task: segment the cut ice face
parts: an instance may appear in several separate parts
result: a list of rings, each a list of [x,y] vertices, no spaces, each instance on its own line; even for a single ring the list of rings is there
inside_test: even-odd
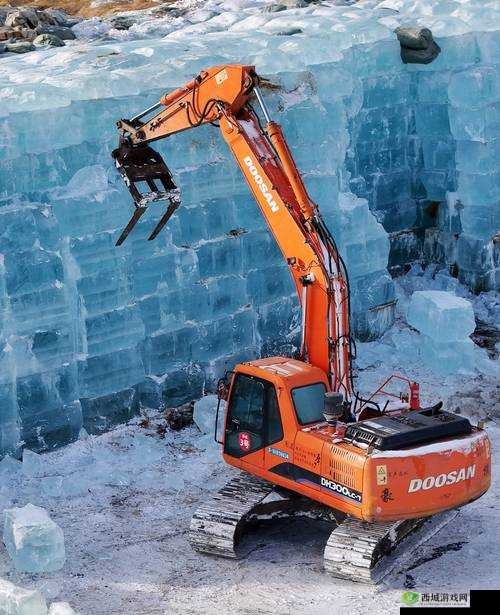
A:
[[[444,291],[417,291],[412,294],[407,315],[407,322],[422,333],[432,338],[435,343],[466,340],[475,328],[475,321],[473,309],[471,303],[465,299]]]
[[[12,508],[4,511],[4,525],[3,540],[16,569],[20,571],[37,573],[42,572],[53,572],[61,569],[65,562],[65,556],[64,537],[61,528],[52,520],[44,509],[29,504],[22,508]]]
[[[137,406],[151,399],[173,406],[197,397],[236,359],[254,358],[269,348],[286,351],[297,345],[299,312],[290,277],[238,169],[215,129],[190,131],[157,144],[179,179],[184,206],[155,245],[144,240],[158,218],[156,210],[140,225],[130,244],[117,251],[113,243],[129,217],[127,189],[114,181],[109,151],[116,146],[115,121],[148,107],[163,94],[183,84],[205,66],[238,61],[251,63],[279,89],[264,92],[272,115],[282,125],[312,198],[317,201],[351,271],[352,328],[362,340],[379,337],[394,321],[394,288],[386,266],[399,267],[437,254],[441,262],[458,264],[459,280],[478,290],[494,288],[498,274],[497,244],[492,241],[499,224],[498,132],[500,107],[495,79],[500,59],[497,3],[477,1],[387,2],[338,2],[272,12],[263,11],[266,1],[250,3],[236,0],[188,10],[186,17],[142,18],[125,32],[93,19],[77,25],[78,35],[109,38],[89,44],[78,40],[62,49],[1,59],[0,69],[0,194],[2,199],[0,245],[0,393],[4,402],[0,438],[2,452],[17,453],[20,442],[35,450],[76,439],[82,426],[92,434],[129,419]],[[429,66],[402,64],[394,28],[408,22],[433,29],[443,53]]]
[[[0,579],[0,615],[47,615],[47,606],[44,598],[41,593],[36,590],[30,590],[21,588],[6,580]]]

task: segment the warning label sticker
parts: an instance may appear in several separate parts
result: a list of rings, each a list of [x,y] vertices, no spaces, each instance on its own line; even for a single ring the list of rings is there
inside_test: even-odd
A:
[[[385,465],[377,465],[376,468],[377,485],[386,485],[387,483],[387,466]]]

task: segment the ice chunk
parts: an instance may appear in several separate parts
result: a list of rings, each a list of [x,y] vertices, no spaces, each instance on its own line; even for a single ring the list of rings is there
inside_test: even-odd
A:
[[[21,588],[6,580],[0,579],[0,615],[47,615],[47,606],[44,598],[40,592],[36,590]]]
[[[4,528],[3,539],[8,552],[17,570],[27,572],[53,572],[61,569],[65,562],[65,550],[63,533],[60,527],[52,520],[44,509],[29,504],[22,508],[12,508],[4,511]]]
[[[24,475],[30,478],[43,476],[45,472],[44,464],[45,465],[43,456],[32,451],[28,449],[24,449],[23,453],[23,457],[22,470]]]
[[[474,331],[475,327],[474,313],[471,303],[465,299],[444,291],[416,291],[411,298],[407,316],[408,323],[422,333],[430,337],[437,343],[464,340]]]
[[[78,437],[79,440],[88,440],[90,436],[89,435],[87,431],[82,427],[79,432]]]
[[[63,496],[63,490],[64,478],[61,476],[48,476],[40,479],[40,484],[41,492],[48,497],[52,497],[57,498]]]
[[[201,398],[194,403],[193,420],[202,433],[214,435],[216,413],[217,411],[218,399],[217,395],[212,394]],[[225,402],[221,401],[219,412],[219,427],[225,411]]]
[[[422,334],[420,342],[420,355],[424,364],[430,369],[444,375],[449,375],[457,373],[473,373],[478,361],[480,349],[476,348],[472,340],[468,338],[458,341],[444,342],[436,340]]]
[[[16,477],[20,472],[22,468],[22,463],[9,455],[5,455],[0,462],[0,479],[3,478],[7,480]]]
[[[50,605],[48,615],[76,615],[76,613],[67,602],[55,602]]]
[[[203,460],[209,463],[216,463],[222,459],[220,446],[215,440],[213,434],[209,433],[201,437],[196,443],[196,447],[204,451]]]

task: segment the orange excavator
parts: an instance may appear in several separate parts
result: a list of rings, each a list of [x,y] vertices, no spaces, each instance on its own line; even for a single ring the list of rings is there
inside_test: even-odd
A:
[[[259,87],[260,80],[252,65],[226,65],[204,70],[186,85],[162,97],[158,103],[129,120],[117,121],[120,142],[112,157],[130,190],[136,211],[116,243],[120,245],[151,204],[165,201],[168,207],[148,239],[154,239],[180,204],[180,196],[167,165],[149,143],[207,123],[217,126],[233,154],[288,265],[302,309],[302,335],[297,357],[270,357],[239,364],[218,383],[219,400],[225,408],[222,454],[227,463],[241,470],[218,494],[206,500],[193,516],[189,533],[191,545],[198,551],[236,558],[238,537],[247,522],[264,517],[292,514],[313,514],[333,521],[333,530],[325,547],[324,568],[337,577],[370,582],[381,578],[404,547],[431,535],[453,516],[453,510],[485,494],[490,484],[490,444],[486,433],[462,417],[444,411],[441,403],[422,409],[417,384],[399,375],[390,376],[375,393],[366,399],[353,391],[352,368],[352,340],[349,324],[349,286],[345,265],[315,203],[310,199],[279,125],[271,119]],[[264,118],[263,126],[250,101],[257,100]],[[394,392],[394,383],[405,386],[403,392]],[[149,192],[138,191],[142,183]]]

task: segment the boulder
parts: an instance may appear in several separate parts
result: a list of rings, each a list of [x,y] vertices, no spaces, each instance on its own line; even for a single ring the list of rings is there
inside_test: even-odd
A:
[[[132,18],[122,15],[117,15],[119,16],[114,16],[109,19],[109,23],[114,29],[121,30],[128,30],[136,22]]]
[[[263,11],[263,12],[267,12],[271,13],[276,12],[280,12],[285,10],[288,8],[285,4],[279,3],[274,3],[276,4],[272,4],[264,6]]]
[[[6,45],[6,49],[8,52],[21,54],[33,51],[37,48],[29,41],[19,41],[21,42],[9,43]]]
[[[34,9],[26,8],[21,8],[19,9],[13,9],[9,11],[5,19],[5,25],[12,27],[21,27],[33,29],[38,25],[39,21],[37,13]]]
[[[65,46],[64,41],[57,36],[52,34],[39,34],[33,41],[33,45],[41,47],[60,47]]]
[[[38,20],[39,24],[55,25],[59,25],[55,18],[49,13],[47,11],[43,10],[37,10],[36,13]]]
[[[4,23],[8,13],[11,9],[8,7],[4,7],[0,6],[0,26],[5,24]]]
[[[76,25],[80,20],[69,15],[65,11],[61,9],[51,8],[47,8],[44,12],[49,15],[54,19],[55,25],[63,26],[67,27],[71,27]]]
[[[72,29],[68,27],[51,25],[41,24],[35,29],[36,35],[47,34],[53,35],[62,40],[74,40],[76,37]]]

